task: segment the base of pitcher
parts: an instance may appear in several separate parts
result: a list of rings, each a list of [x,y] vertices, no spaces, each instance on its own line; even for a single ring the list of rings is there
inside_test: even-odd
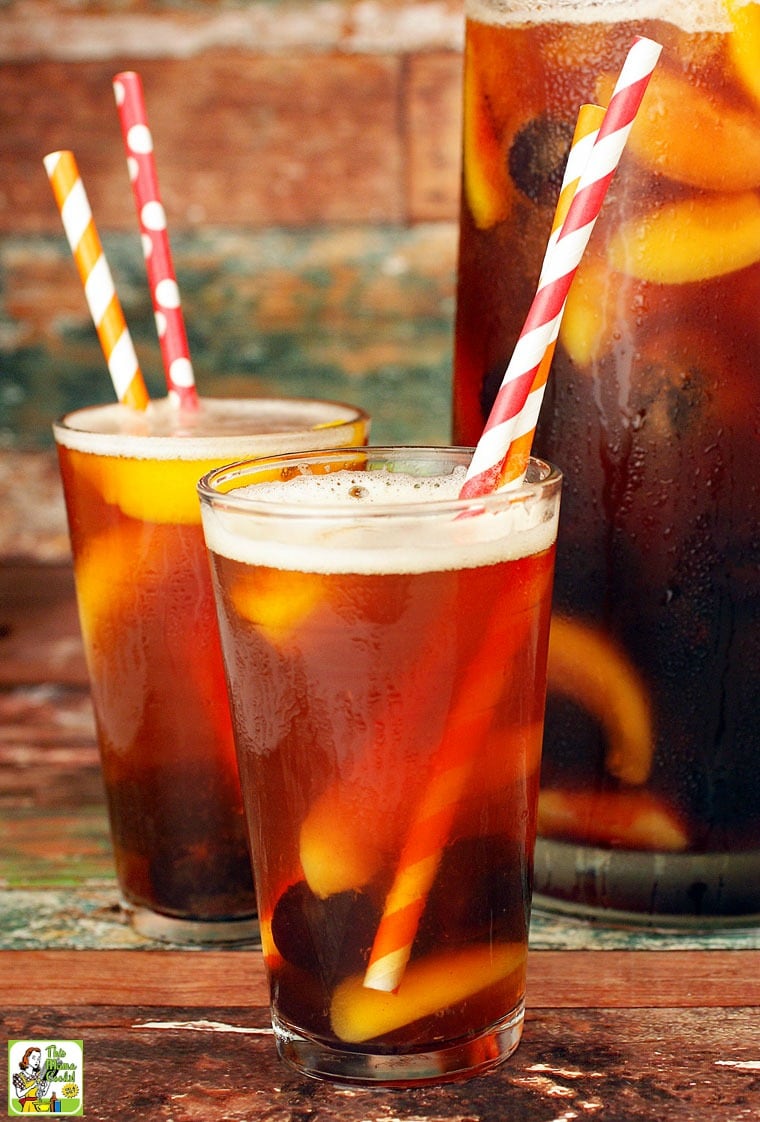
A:
[[[172,917],[143,907],[127,906],[131,924],[138,933],[150,939],[181,945],[219,945],[246,944],[260,948],[260,932],[258,916],[237,919],[214,921]]]
[[[712,929],[757,925],[760,920],[760,850],[735,853],[657,853],[617,849],[606,849],[538,838],[535,851],[533,911],[547,911],[624,926],[644,926],[660,929]]]
[[[521,1003],[509,1015],[477,1036],[446,1043],[429,1049],[406,1052],[386,1050],[353,1050],[347,1046],[334,1046],[307,1036],[273,1014],[272,1018],[277,1049],[280,1056],[304,1075],[333,1082],[369,1086],[410,1087],[428,1084],[462,1081],[487,1072],[503,1063],[517,1048],[521,1039],[525,1005]]]

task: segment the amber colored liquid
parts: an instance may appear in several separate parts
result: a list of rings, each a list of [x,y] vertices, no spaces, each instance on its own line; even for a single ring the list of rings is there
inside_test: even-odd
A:
[[[199,513],[195,522],[174,523],[130,516],[106,496],[114,460],[58,446],[67,505],[81,621],[110,815],[115,860],[120,887],[127,901],[167,915],[202,920],[225,920],[255,915],[256,906],[212,591]],[[190,501],[194,499],[194,480],[212,464],[122,461],[118,464],[123,480],[138,471],[142,485],[152,477],[147,503],[166,488],[166,472],[180,470]]]
[[[498,27],[468,21],[465,76],[465,160],[457,317],[454,439],[473,442],[480,431],[534,293],[575,115],[581,102],[605,100],[634,34],[647,34],[665,47],[650,89],[658,110],[634,129],[571,292],[536,439],[535,450],[561,466],[567,478],[557,559],[555,610],[580,633],[590,628],[597,665],[609,668],[613,650],[627,668],[616,682],[607,680],[606,699],[589,707],[582,660],[556,649],[563,675],[551,676],[541,787],[566,801],[538,832],[570,842],[655,852],[715,853],[760,850],[760,551],[760,497],[756,468],[760,415],[758,384],[760,280],[760,91],[747,60],[756,28],[689,34],[666,22]],[[615,720],[626,725],[636,702],[648,707],[652,760],[627,774],[609,762]],[[714,122],[719,122],[733,156],[720,149]],[[640,816],[651,809],[657,822],[648,832]],[[641,885],[641,907],[649,907],[651,886]]]
[[[464,1038],[505,1017],[522,999],[545,678],[544,666],[554,548],[528,558],[461,570],[371,575],[286,572],[211,555],[220,597],[220,621],[259,896],[263,946],[270,974],[274,1013],[283,1023],[338,1048],[347,1047],[332,1022],[336,990],[349,979],[362,979],[387,892],[416,808],[432,772],[461,681],[472,668],[485,693],[471,703],[480,732],[465,744],[471,766],[415,939],[406,975],[440,955],[442,993],[462,951],[515,947],[515,965],[498,980],[453,1003],[441,1000],[433,1011],[349,1045],[353,1050],[392,1053]]]

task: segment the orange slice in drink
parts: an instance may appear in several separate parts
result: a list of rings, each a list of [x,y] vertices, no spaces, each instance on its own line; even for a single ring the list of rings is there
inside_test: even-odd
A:
[[[612,335],[617,318],[616,310],[621,299],[620,288],[627,278],[614,275],[600,253],[588,252],[582,262],[570,288],[560,329],[559,341],[577,367],[586,368],[603,356],[612,344]]]
[[[362,795],[345,782],[332,785],[315,800],[301,826],[299,845],[300,859],[306,881],[314,894],[322,899],[339,892],[360,889],[372,880],[380,868],[397,829],[397,823],[388,812],[372,813],[370,821],[356,810]]]
[[[509,152],[518,130],[545,108],[538,100],[544,79],[535,53],[528,44],[521,44],[501,29],[469,21],[465,50],[463,105],[463,158],[464,194],[477,228],[486,229],[507,218],[515,201],[516,189],[509,172]]]
[[[465,65],[463,123],[463,160],[464,194],[475,224],[479,229],[487,229],[506,218],[510,212],[515,189],[509,176],[506,155],[474,61],[471,56],[474,48],[468,44]]]
[[[627,142],[627,150],[650,171],[689,186],[722,191],[744,191],[760,186],[760,122],[756,114],[744,110],[697,86],[694,81],[666,69],[657,69],[653,76]],[[596,97],[604,104],[608,104],[614,85],[614,77],[606,73],[597,80]],[[752,64],[757,77],[758,62],[755,54]]]
[[[639,674],[626,655],[612,639],[590,625],[554,614],[552,618],[548,660],[548,689],[571,698],[601,723],[607,737],[606,768],[609,773],[625,783],[637,785],[645,782],[650,774],[654,749],[654,737],[648,692]]]
[[[610,239],[607,254],[611,268],[646,281],[662,284],[681,284],[707,280],[740,270],[760,261],[760,197],[754,192],[747,191],[734,194],[715,194],[705,197],[696,197],[664,205],[657,211],[634,218],[620,226]]]
[[[77,598],[83,635],[87,649],[91,652],[95,645],[102,646],[104,630],[110,626],[115,628],[118,614],[130,610],[130,604],[135,604],[139,577],[133,572],[140,550],[141,529],[139,525],[124,524],[108,528],[86,542],[80,550],[75,563]],[[124,582],[125,558],[130,558],[129,567],[131,580]],[[112,641],[117,642],[115,630]]]
[[[104,457],[75,452],[70,455],[77,474],[95,488],[107,503],[117,506],[126,516],[145,522],[190,525],[201,523],[200,506],[195,486],[201,475],[223,461],[171,460],[156,460],[119,457]]]
[[[274,647],[282,647],[297,629],[315,612],[326,596],[325,579],[318,574],[294,572],[285,583],[281,572],[271,574],[263,569],[245,572],[232,583],[229,594],[235,610],[240,617],[252,623]]]
[[[738,2],[738,0],[728,0],[728,8],[734,29],[729,36],[729,53],[735,69],[745,89],[760,104],[760,7],[757,3]]]
[[[687,848],[689,840],[687,830],[677,814],[660,797],[645,791],[594,792],[547,789],[539,793],[538,832],[544,837],[581,843],[623,847],[638,850],[669,852],[679,852]]]
[[[488,943],[454,951],[434,954],[409,965],[397,990],[389,993],[368,989],[363,985],[363,975],[354,975],[341,982],[334,992],[330,1013],[332,1028],[339,1039],[349,1043],[362,1043],[393,1032],[424,1017],[432,1016],[525,969],[526,946],[516,943],[492,945]]]

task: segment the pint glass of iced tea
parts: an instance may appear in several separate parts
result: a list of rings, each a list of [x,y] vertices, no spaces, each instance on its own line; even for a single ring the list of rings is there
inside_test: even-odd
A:
[[[470,452],[443,448],[375,448],[251,462],[210,473],[200,484],[205,536],[210,550],[243,792],[251,840],[277,1048],[303,1072],[340,1081],[394,1084],[460,1079],[498,1064],[517,1046],[521,1034],[547,643],[561,475],[544,463],[533,462],[527,484],[515,491],[469,502],[457,499]]]
[[[179,416],[168,400],[152,403],[144,415],[120,405],[83,409],[65,417],[54,426],[67,507],[81,625],[91,685],[119,886],[135,927],[146,936],[180,942],[231,942],[258,937],[255,899],[212,591],[196,489],[197,479],[210,468],[250,454],[277,454],[285,450],[361,443],[367,436],[368,418],[354,407],[306,400],[205,400],[197,414]]]
[[[760,4],[743,2],[621,3],[610,0],[554,0],[539,6],[508,0],[469,0],[464,83],[464,155],[455,375],[455,439],[472,441],[480,430],[535,290],[575,117],[581,102],[606,103],[633,36],[643,33],[664,47],[568,300],[535,443],[538,453],[562,464],[567,476],[549,664],[549,689],[536,862],[536,898],[555,907],[659,924],[744,922],[760,914],[760,495],[756,480],[760,406]]]

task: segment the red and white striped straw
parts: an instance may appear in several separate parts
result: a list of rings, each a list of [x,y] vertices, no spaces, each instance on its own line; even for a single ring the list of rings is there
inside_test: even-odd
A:
[[[135,409],[145,410],[149,402],[148,393],[92,214],[83,183],[73,153],[65,150],[49,153],[43,160],[59,210],[64,229],[84,290],[85,296],[109,370],[118,401]]]
[[[476,448],[460,495],[466,498],[487,494],[498,488],[502,465],[515,435],[517,424],[544,356],[556,338],[569,289],[590,237],[611,180],[617,167],[637,112],[662,49],[660,45],[640,36],[634,42],[625,60],[594,144],[558,236],[550,245],[537,290],[482,435]]]
[[[137,73],[129,71],[116,74],[113,85],[141,233],[144,254],[168,391],[182,409],[197,409],[198,400],[179,292],[170,249],[165,212],[161,201],[151,133],[148,123],[141,78]]]
[[[559,319],[555,334],[543,355],[535,374],[527,398],[515,422],[511,443],[499,469],[497,489],[523,479],[530,455],[535,431],[552,362],[559,328]],[[604,107],[591,103],[582,105],[578,115],[571,148],[567,159],[559,197],[539,281],[540,285],[561,231],[562,226],[584,171],[605,113]]]

